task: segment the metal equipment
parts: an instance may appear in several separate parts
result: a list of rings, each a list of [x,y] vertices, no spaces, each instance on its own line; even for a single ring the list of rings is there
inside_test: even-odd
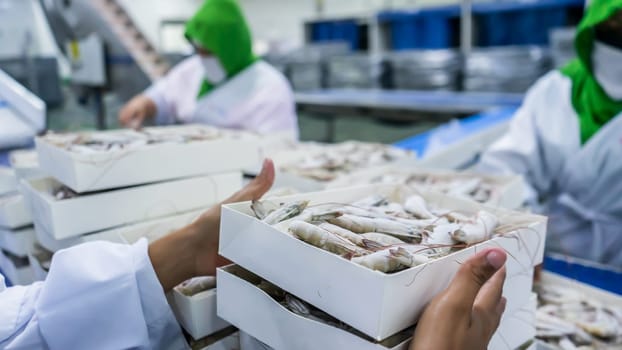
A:
[[[0,129],[0,149],[6,149],[26,146],[32,143],[33,138],[36,134],[46,129],[46,107],[44,102],[3,71],[0,69],[0,122],[2,126]]]
[[[504,92],[521,93],[526,91],[534,82],[551,68],[550,51],[545,48],[533,46],[522,47],[514,46],[472,50],[465,58],[464,77],[464,91],[491,92]]]
[[[388,87],[389,83],[389,72],[387,63],[384,57],[380,55],[356,54],[350,54],[331,57],[326,60],[327,84],[328,88],[364,88],[371,89]]]
[[[388,60],[391,66],[393,85],[396,89],[413,90],[442,90],[451,91],[458,90],[459,86],[459,79],[461,68],[461,62],[459,54],[454,50],[414,50],[394,52],[388,55]]]

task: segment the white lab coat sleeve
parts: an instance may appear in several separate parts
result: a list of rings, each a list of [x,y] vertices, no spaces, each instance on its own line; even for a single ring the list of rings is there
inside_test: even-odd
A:
[[[527,93],[523,104],[515,114],[506,133],[483,153],[479,163],[475,167],[478,172],[507,175],[517,174],[522,175],[525,181],[525,201],[536,208],[539,201],[538,193],[548,193],[552,182],[550,164],[547,153],[543,148],[546,146],[542,139],[542,131],[539,125],[539,118],[546,114],[548,103],[554,103],[554,101],[548,100],[550,89],[555,87],[551,79],[547,76],[538,81]]]
[[[171,80],[175,78],[169,75],[174,74],[174,70],[166,76],[157,81],[144,92],[144,95],[153,101],[156,106],[156,110],[155,121],[156,125],[169,125],[175,123],[176,109],[174,101],[170,98],[172,94],[170,92],[172,91]]]
[[[270,92],[262,101],[258,103],[255,109],[256,113],[264,116],[257,125],[254,126],[254,131],[264,135],[270,135],[281,132],[286,132],[290,134],[293,139],[297,140],[299,136],[295,100],[292,92],[285,83],[275,84],[275,86]]]
[[[0,320],[0,349],[188,349],[180,329],[166,301],[165,295],[149,260],[146,239],[142,240],[131,246],[104,242],[88,243],[55,253],[47,280],[25,287],[13,287],[0,292],[0,307],[3,311],[3,316]]]

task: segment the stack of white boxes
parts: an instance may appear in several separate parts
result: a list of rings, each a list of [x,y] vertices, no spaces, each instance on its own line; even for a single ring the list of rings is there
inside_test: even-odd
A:
[[[28,251],[28,261],[30,266],[32,277],[34,281],[41,281],[45,279],[50,265],[53,253],[43,248],[37,243],[30,209],[18,183],[23,179],[29,179],[45,177],[45,173],[40,169],[37,154],[35,150],[28,149],[11,151],[9,157],[10,165],[17,181],[16,185],[20,189],[20,193],[13,193],[9,201],[8,197],[3,210],[4,220],[10,220],[14,222],[18,221],[24,224],[28,221],[28,239],[25,238],[21,241],[30,243]],[[10,211],[4,210],[10,208]],[[23,226],[25,230],[27,227]]]
[[[223,206],[220,243],[220,254],[237,264],[218,269],[218,315],[252,337],[274,349],[407,349],[418,317],[432,298],[447,287],[462,262],[483,249],[493,247],[504,249],[508,253],[507,278],[504,287],[504,295],[507,299],[507,307],[499,328],[488,347],[495,350],[516,349],[532,341],[535,335],[535,316],[536,300],[532,290],[533,268],[542,262],[546,225],[544,217],[484,206],[474,202],[433,193],[423,193],[425,200],[448,210],[473,213],[483,209],[497,216],[502,224],[515,225],[516,231],[461,250],[450,255],[397,273],[386,274],[371,270],[301,241],[286,233],[255,218],[248,202]],[[377,194],[391,198],[405,188],[395,185],[372,185],[368,186],[304,194],[273,199],[277,204],[298,200],[310,200],[309,206],[324,203],[349,203]],[[263,279],[335,318],[335,322],[346,324],[356,331],[348,331],[317,320],[300,316],[290,311],[258,287]]]
[[[172,141],[151,143],[129,149],[119,148],[113,151],[78,152],[56,141],[61,135],[44,136],[35,141],[41,169],[50,177],[22,180],[21,185],[32,213],[37,239],[43,248],[53,252],[80,243],[96,240],[104,240],[122,243],[134,243],[143,236],[152,241],[192,222],[203,210],[225,199],[242,187],[242,169],[257,164],[259,155],[257,137],[246,132],[220,131],[219,137],[207,140],[190,139],[183,142]],[[209,316],[215,320],[215,291],[209,291],[214,298],[204,298],[200,293],[186,300],[170,298],[173,309],[181,323],[196,339],[220,330],[229,325],[224,322],[197,330],[187,326],[193,322],[184,322],[188,318]],[[142,132],[159,134],[193,132],[203,129],[207,132],[215,132],[211,127],[189,125],[166,127],[147,128]],[[135,131],[120,130],[85,134],[80,137],[87,139],[105,139],[132,136]],[[191,308],[183,309],[184,301],[192,304]],[[65,193],[64,198],[59,197],[59,190]]]
[[[29,210],[26,207],[24,198],[18,191],[18,181],[13,169],[0,167],[0,249],[3,251],[0,254],[0,268],[12,283],[22,285],[31,283],[34,279],[28,260],[28,255],[31,249],[35,239],[35,235]]]

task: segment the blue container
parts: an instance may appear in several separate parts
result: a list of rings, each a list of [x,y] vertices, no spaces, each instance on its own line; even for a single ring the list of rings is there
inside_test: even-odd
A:
[[[474,5],[473,10],[477,32],[476,45],[481,47],[515,45],[548,45],[548,34],[551,29],[568,25],[569,12],[576,9],[581,10],[584,4],[584,0],[543,0],[536,2],[488,3]]]
[[[311,23],[311,42],[317,43],[324,42],[330,42],[341,41],[349,43],[351,49],[356,50],[360,49],[360,28],[357,23],[357,20],[353,19],[346,20],[322,21]]]
[[[423,49],[439,49],[452,47],[457,41],[455,36],[459,33],[454,33],[451,22],[459,17],[459,6],[446,6],[444,7],[433,8],[416,11],[382,12],[378,16],[378,20],[382,23],[389,26],[391,42],[391,49],[396,50]]]

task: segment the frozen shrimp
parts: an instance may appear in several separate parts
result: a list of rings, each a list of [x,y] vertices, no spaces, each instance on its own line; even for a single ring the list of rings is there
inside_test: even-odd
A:
[[[199,293],[206,290],[212,289],[216,287],[216,278],[213,276],[206,276],[204,277],[196,277],[186,281],[175,287],[176,290],[187,296],[191,296]]]
[[[410,252],[404,248],[400,247],[399,248],[390,250],[390,253],[399,261],[401,265],[408,267],[413,267],[430,262],[430,257],[425,254],[419,253],[414,253]]]
[[[366,255],[360,257],[356,257],[352,259],[353,262],[366,267],[370,269],[386,273],[393,272],[398,270],[402,268],[402,265],[399,259],[394,256],[391,252],[391,247],[386,249],[382,250]]]
[[[428,210],[425,201],[421,196],[417,195],[412,195],[408,197],[404,205],[404,209],[408,212],[421,219],[431,219],[436,217]]]
[[[373,196],[366,197],[360,200],[353,203],[352,205],[356,207],[377,207],[383,205],[388,204],[388,201],[386,197],[379,195],[371,195]]]
[[[452,183],[447,193],[451,195],[462,197],[466,197],[475,192],[481,185],[483,181],[479,178],[472,178],[465,181]]]
[[[359,246],[363,247],[365,246],[363,241],[365,237],[343,228],[333,224],[325,222],[317,226],[327,231],[346,239],[351,242]]]
[[[296,201],[294,202],[285,204],[278,209],[273,211],[262,220],[264,222],[268,224],[273,225],[286,220],[294,217],[300,214],[308,205],[309,201]]]
[[[296,220],[289,225],[289,231],[296,237],[308,243],[336,254],[343,255],[364,254],[368,252],[358,247],[349,241],[339,237],[328,231],[304,221]]]
[[[499,222],[496,216],[485,211],[479,211],[474,221],[466,224],[452,234],[452,237],[456,240],[468,244],[475,244],[486,240],[492,237],[492,235]]]
[[[406,243],[398,238],[386,234],[375,232],[369,232],[367,233],[360,234],[360,238],[361,237],[365,239],[373,241],[386,246],[387,246],[402,244]]]
[[[271,213],[278,209],[277,205],[271,202],[267,201],[253,201],[251,205],[251,208],[258,219],[262,220]]]
[[[356,233],[379,232],[399,237],[416,238],[420,238],[421,236],[419,232],[415,232],[413,228],[407,225],[396,221],[383,218],[374,218],[360,217],[347,214],[330,220],[328,221],[331,223]]]
[[[461,228],[459,224],[451,224],[446,224],[430,227],[430,230],[424,231],[423,243],[427,245],[433,246],[436,252],[445,254],[449,253],[453,245],[457,243],[452,236]]]

